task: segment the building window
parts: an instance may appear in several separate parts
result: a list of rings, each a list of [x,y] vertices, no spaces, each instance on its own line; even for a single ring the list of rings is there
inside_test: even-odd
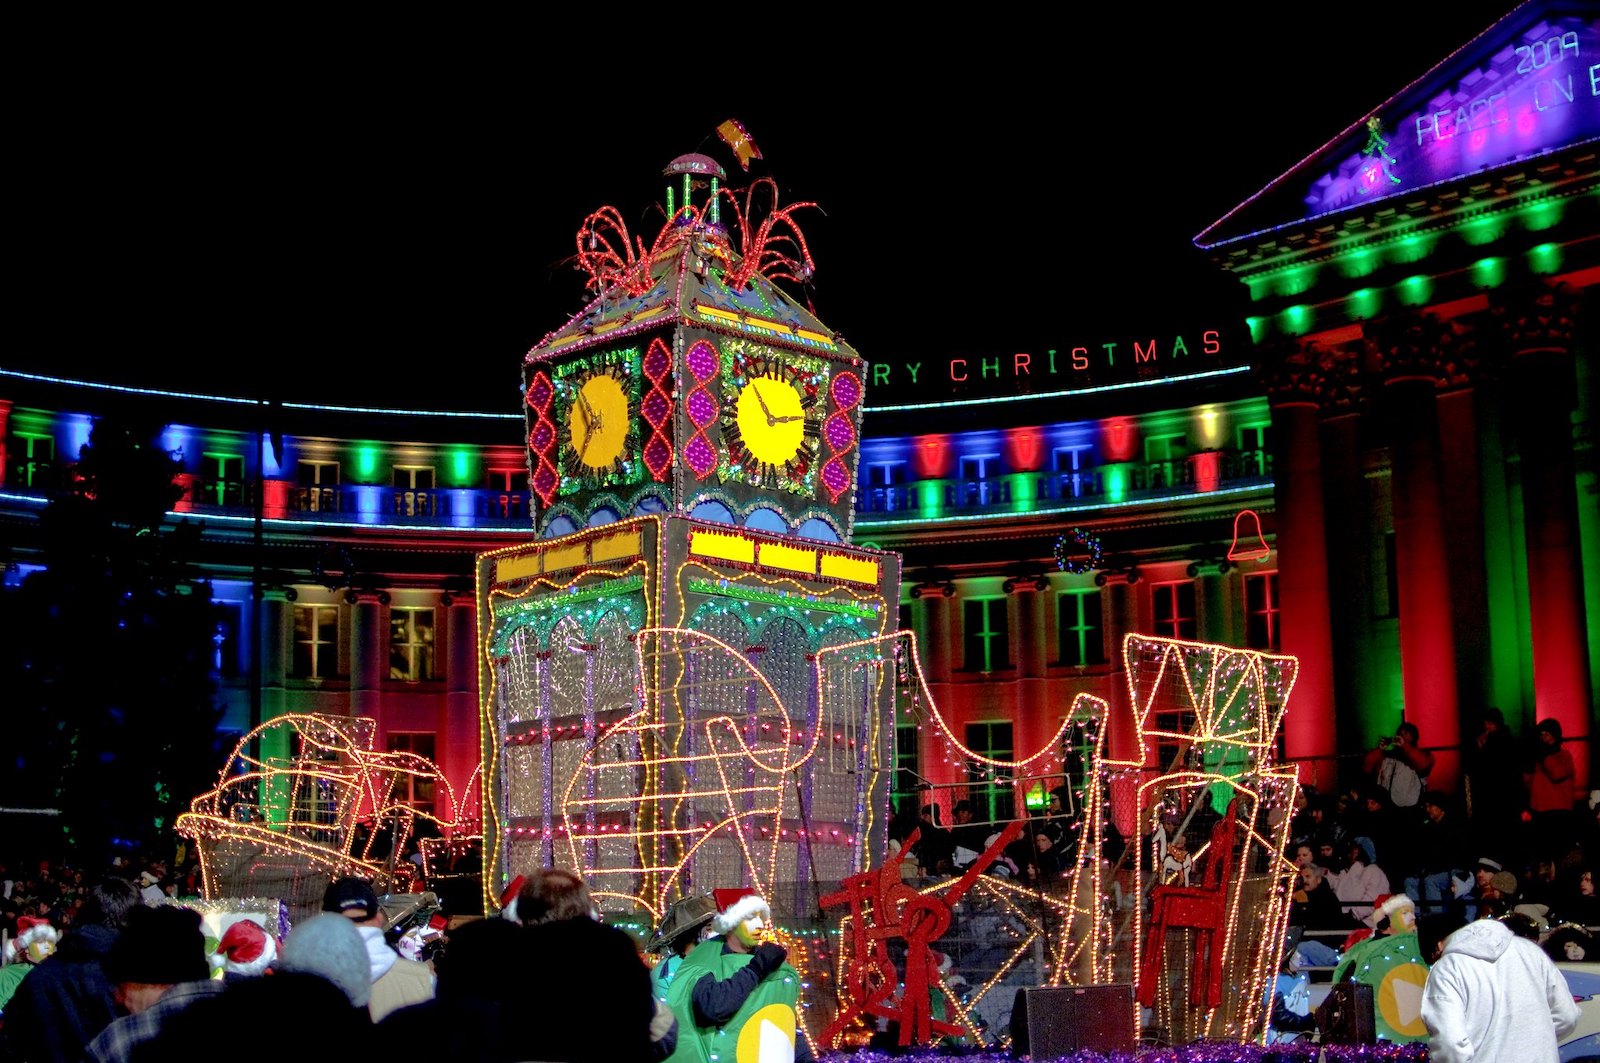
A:
[[[1277,652],[1281,647],[1281,639],[1278,590],[1278,572],[1247,575],[1245,579],[1247,646],[1252,649]]]
[[[55,451],[53,437],[16,433],[8,440],[7,449],[11,469],[8,482],[14,487],[43,489],[50,486],[50,475],[54,462]]]
[[[897,810],[909,803],[916,807],[919,787],[921,783],[920,770],[920,731],[916,724],[896,724],[896,753],[894,783],[894,793],[891,807]]]
[[[907,463],[903,461],[890,461],[888,462],[872,462],[867,466],[868,474],[868,483],[872,486],[890,486],[903,484],[907,482]]]
[[[340,496],[338,489],[340,478],[339,462],[302,460],[297,463],[296,478],[297,485],[296,504],[301,511],[318,512],[338,512]]]
[[[392,796],[395,801],[406,805],[418,813],[432,815],[436,804],[436,781],[432,776],[425,777],[409,772],[398,773],[395,789]],[[388,734],[386,744],[388,752],[408,752],[424,758],[431,764],[436,761],[436,734],[432,732],[403,732]]]
[[[867,510],[871,512],[893,511],[909,508],[911,496],[907,487],[908,476],[907,463],[903,461],[872,462],[866,466],[867,491],[864,501]]]
[[[1190,479],[1187,452],[1186,438],[1182,433],[1148,438],[1145,442],[1146,478],[1146,487],[1154,491],[1186,482]]]
[[[963,603],[964,617],[964,666],[967,671],[990,672],[1010,668],[1008,620],[1008,600],[1004,598],[968,599]]]
[[[1085,590],[1064,592],[1058,596],[1058,663],[1068,666],[1092,666],[1106,663],[1104,635],[1102,624],[1102,597],[1097,587]]]
[[[434,492],[435,472],[434,467],[414,466],[395,466],[393,470],[394,502],[395,515],[409,517],[420,516],[429,517],[439,515],[439,496]]]
[[[295,644],[292,676],[298,678],[332,678],[338,674],[338,607],[330,605],[296,605],[294,609]]]
[[[521,518],[524,493],[528,478],[527,468],[523,467],[491,467],[486,472],[486,486],[489,493],[487,501],[488,516],[506,519]]]
[[[969,506],[984,506],[1001,502],[1000,459],[998,454],[962,455],[959,461],[960,490],[962,504]]]
[[[241,666],[247,664],[242,645],[243,617],[244,604],[238,601],[214,600],[212,604],[213,622],[213,667],[219,677],[229,679],[238,677],[241,673]]]
[[[1188,640],[1195,640],[1197,631],[1195,586],[1192,580],[1172,583],[1157,584],[1152,587],[1153,633],[1159,636]]]
[[[1240,476],[1259,478],[1270,475],[1271,469],[1270,444],[1270,423],[1255,423],[1240,426],[1238,432],[1238,455]]]
[[[997,822],[1011,820],[1015,814],[1015,799],[1011,776],[1004,771],[980,762],[975,762],[968,765],[969,798],[973,806],[974,819],[981,822]],[[967,724],[965,730],[965,743],[968,749],[993,760],[1009,761],[1014,757],[1013,726],[1010,722],[989,721]]]
[[[486,485],[488,490],[499,492],[517,492],[524,489],[528,474],[526,467],[492,467],[486,470]]]
[[[434,626],[434,610],[430,608],[394,607],[390,614],[390,679],[409,681],[429,680],[433,678]]]
[[[1095,493],[1095,485],[1091,472],[1094,462],[1093,447],[1087,444],[1054,449],[1053,455],[1054,470],[1057,474],[1061,497],[1080,497],[1086,493]]]
[[[202,460],[203,478],[199,486],[200,496],[195,501],[220,506],[238,506],[243,504],[243,459],[239,456],[209,453],[205,453]]]

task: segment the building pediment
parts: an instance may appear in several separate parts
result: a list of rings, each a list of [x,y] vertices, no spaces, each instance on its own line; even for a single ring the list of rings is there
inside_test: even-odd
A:
[[[1267,186],[1225,214],[1194,239],[1198,246],[1231,257],[1246,247],[1274,242],[1292,245],[1318,234],[1339,231],[1350,214],[1374,219],[1426,212],[1494,172],[1508,168],[1541,172],[1543,162],[1571,155],[1575,147],[1600,141],[1600,21],[1592,4],[1560,0],[1529,0],[1384,101]]]

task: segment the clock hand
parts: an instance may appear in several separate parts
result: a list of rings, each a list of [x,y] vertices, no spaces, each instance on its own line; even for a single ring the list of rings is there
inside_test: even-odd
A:
[[[597,429],[601,427],[601,419],[593,410],[582,390],[577,392],[580,405],[584,412],[585,424]]]
[[[583,433],[581,438],[581,442],[576,446],[581,459],[586,450],[592,435],[592,426],[588,416],[584,412],[580,406],[578,412],[583,422]]]
[[[770,425],[774,425],[778,423],[784,423],[804,420],[804,415],[797,415],[779,416],[769,418]]]
[[[767,420],[768,427],[772,427],[776,425],[776,420],[762,396],[761,391],[756,380],[752,380],[750,386],[756,395],[759,404]]]

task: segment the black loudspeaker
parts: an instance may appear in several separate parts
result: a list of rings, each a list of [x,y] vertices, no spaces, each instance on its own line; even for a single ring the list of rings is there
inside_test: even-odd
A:
[[[1352,982],[1344,982],[1333,985],[1328,996],[1314,1014],[1322,1043],[1339,1044],[1375,1044],[1377,1040],[1375,1027],[1373,986]]]
[[[1012,1052],[1015,1056],[1029,1055],[1037,1059],[1051,1058],[1085,1050],[1104,1052],[1132,1052],[1135,1046],[1133,987],[1130,983],[1073,987],[1025,988],[1017,990],[1011,1017]]]

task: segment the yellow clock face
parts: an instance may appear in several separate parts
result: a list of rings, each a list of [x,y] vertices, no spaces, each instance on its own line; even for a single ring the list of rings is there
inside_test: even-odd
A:
[[[593,470],[600,470],[611,466],[619,459],[626,444],[629,425],[629,403],[621,382],[611,374],[602,372],[589,377],[576,392],[569,416],[569,436],[572,452],[580,463]]]
[[[805,413],[800,393],[790,383],[773,375],[752,377],[737,396],[736,419],[743,442],[753,456],[761,462],[770,465],[781,465],[793,459],[799,452],[804,441]]]

